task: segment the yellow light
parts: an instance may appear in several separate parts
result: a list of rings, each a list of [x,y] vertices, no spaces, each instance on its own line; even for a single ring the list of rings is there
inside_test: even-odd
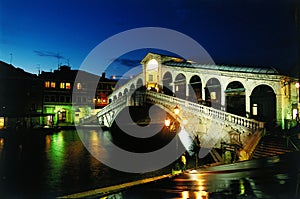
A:
[[[165,126],[168,127],[170,126],[170,119],[166,119],[165,122]]]
[[[294,120],[298,118],[296,118],[297,116],[298,110],[297,109],[293,109],[293,113],[291,114],[293,114],[293,118]]]
[[[189,196],[189,192],[187,191],[183,191],[182,194],[182,199],[186,199],[191,198]]]
[[[295,85],[297,89],[298,88],[299,90],[300,84],[298,81]]]
[[[5,121],[4,117],[0,117],[0,129],[3,129],[5,125]]]
[[[176,105],[174,109],[174,112],[177,116],[179,114],[180,110],[178,106]]]

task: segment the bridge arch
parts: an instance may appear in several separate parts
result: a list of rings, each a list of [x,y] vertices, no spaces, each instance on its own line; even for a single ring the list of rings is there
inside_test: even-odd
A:
[[[118,98],[121,97],[122,97],[122,92],[119,92],[118,94]]]
[[[132,84],[130,86],[130,93],[132,94],[135,90],[135,86],[136,85]]]
[[[175,87],[175,94],[178,98],[185,99],[186,99],[186,78],[184,74],[180,73],[175,77],[174,85]]]
[[[251,114],[252,117],[257,120],[265,122],[268,124],[271,124],[276,121],[276,95],[273,88],[271,86],[264,84],[260,84],[262,85],[258,85],[252,90],[250,98]]]
[[[136,86],[137,90],[138,89],[140,88],[143,87],[143,81],[140,77],[137,81]]]
[[[216,78],[210,78],[207,82],[205,88],[205,102],[207,105],[217,109],[220,109],[221,107],[221,86],[220,81]]]
[[[190,78],[189,85],[189,96],[191,101],[201,103],[202,101],[202,83],[201,79],[198,75],[194,75]]]
[[[226,110],[227,112],[241,116],[246,116],[246,101],[245,88],[243,84],[239,81],[231,81],[227,86],[225,92],[224,90],[225,96],[225,102]]]
[[[172,86],[173,78],[171,73],[167,71],[168,72],[164,73],[162,81],[163,87],[163,93],[169,95],[173,95],[173,91]]]
[[[123,95],[124,94],[125,96],[128,92],[128,88],[125,88],[124,91]]]

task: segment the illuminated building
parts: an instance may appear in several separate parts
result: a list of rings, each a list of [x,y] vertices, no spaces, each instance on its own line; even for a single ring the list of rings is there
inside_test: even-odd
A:
[[[97,109],[106,106],[108,102],[107,97],[112,91],[116,81],[105,78],[105,73],[103,73],[101,77],[87,72],[77,70],[73,70],[68,66],[60,66],[59,70],[55,70],[52,72],[43,72],[39,75],[39,79],[43,85],[43,114],[47,114],[47,116],[42,118],[41,124],[49,126],[66,125],[72,125],[83,117],[91,115],[94,109]],[[97,88],[94,96],[87,95],[91,92],[90,88],[97,83]],[[75,83],[76,76],[79,72],[82,78],[84,76],[84,81],[77,80]]]

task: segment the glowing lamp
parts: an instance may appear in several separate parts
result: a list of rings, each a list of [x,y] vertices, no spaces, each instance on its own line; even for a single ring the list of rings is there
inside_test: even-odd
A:
[[[168,127],[169,127],[171,122],[170,119],[166,119],[165,122],[165,126]]]
[[[174,113],[177,115],[178,115],[180,111],[178,106],[176,105],[174,109]]]
[[[300,84],[298,81],[295,85],[297,89],[298,88],[299,90]]]

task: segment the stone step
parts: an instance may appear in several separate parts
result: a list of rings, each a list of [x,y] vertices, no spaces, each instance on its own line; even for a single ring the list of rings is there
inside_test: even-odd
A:
[[[253,158],[259,158],[273,156],[282,154],[287,153],[292,151],[288,145],[287,147],[286,139],[281,136],[269,135],[264,137],[263,137],[260,142],[256,148],[252,157]]]

